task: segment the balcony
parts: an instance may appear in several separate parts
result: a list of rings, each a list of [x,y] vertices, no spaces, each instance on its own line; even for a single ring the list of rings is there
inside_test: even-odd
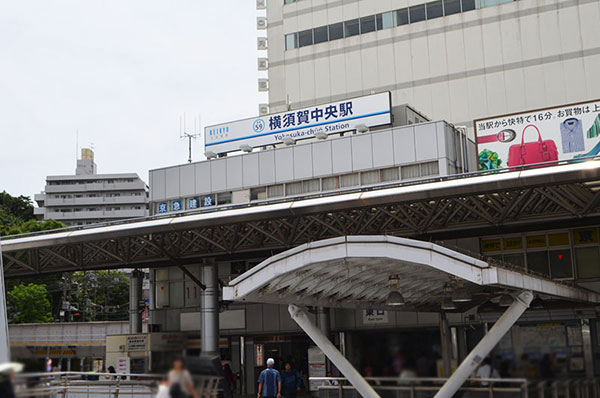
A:
[[[59,221],[64,220],[100,220],[104,219],[108,220],[113,219],[120,219],[142,217],[148,215],[148,210],[144,208],[140,209],[110,210],[83,211],[67,212],[49,211],[46,213],[48,218],[54,219]]]
[[[129,204],[127,205],[136,204],[145,205],[148,201],[146,195],[135,196],[133,195],[122,195],[124,196],[108,197],[93,197],[71,198],[60,198],[46,197],[45,205],[50,207],[57,206],[74,206],[95,205],[112,204],[116,205],[123,204]]]
[[[89,183],[57,185],[46,185],[45,190],[46,193],[64,193],[81,192],[104,191],[112,191],[145,190],[145,182],[138,180],[133,182],[119,183],[109,183],[105,182],[101,183]]]

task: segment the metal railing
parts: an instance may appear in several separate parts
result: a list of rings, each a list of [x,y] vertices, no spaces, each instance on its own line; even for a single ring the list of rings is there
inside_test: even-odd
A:
[[[564,379],[532,382],[524,378],[477,379],[468,379],[455,395],[455,397],[474,398],[502,398],[506,397],[539,398],[585,398],[600,397],[600,378],[586,379],[582,378],[574,379]],[[430,398],[434,396],[445,382],[447,378],[413,378],[401,379],[393,377],[364,377],[382,398]],[[345,378],[327,377],[312,377],[308,379],[313,383],[323,383],[317,387],[319,398],[360,398],[358,392],[349,384]]]
[[[18,375],[14,385],[17,398],[40,398],[44,397],[55,398],[151,398],[156,395],[159,383],[164,375],[142,374],[128,374],[76,372],[56,372],[52,373],[31,373]],[[194,376],[195,387],[199,398],[217,398],[219,391],[218,385],[221,378],[215,376]]]

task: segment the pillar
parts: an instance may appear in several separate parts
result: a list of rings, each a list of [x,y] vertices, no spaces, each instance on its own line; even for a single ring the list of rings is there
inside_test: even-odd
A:
[[[322,333],[330,340],[330,313],[329,308],[325,307],[317,307],[317,324]],[[326,366],[326,372],[331,371],[331,363],[326,356],[325,364]]]
[[[10,362],[10,353],[8,333],[8,326],[6,304],[6,297],[3,273],[2,252],[0,242],[0,363]]]
[[[130,292],[129,315],[129,328],[130,334],[142,333],[142,315],[140,309],[140,302],[142,298],[141,291],[142,293],[142,285],[143,273],[138,270],[134,270],[131,275],[130,280]]]
[[[585,369],[586,378],[590,379],[594,377],[594,364],[592,342],[590,326],[590,319],[581,319],[582,332],[583,350],[584,355]]]
[[[206,285],[201,296],[201,318],[202,322],[201,339],[202,355],[219,355],[218,341],[219,339],[219,311],[218,307],[219,303],[218,274],[217,267],[215,263],[210,263],[202,267],[202,282]]]
[[[441,377],[450,377],[451,373],[452,344],[451,332],[448,323],[447,319],[446,314],[442,312],[439,317],[440,337],[440,343],[441,353],[443,364],[443,369],[444,373]]]

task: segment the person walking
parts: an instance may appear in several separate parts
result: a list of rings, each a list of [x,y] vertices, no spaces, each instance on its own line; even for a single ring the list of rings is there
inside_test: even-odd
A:
[[[265,398],[281,398],[282,382],[280,372],[273,368],[275,362],[273,358],[269,358],[267,361],[267,368],[261,372],[258,381],[258,398],[264,397]]]
[[[284,370],[281,374],[282,386],[281,391],[283,398],[296,398],[296,394],[301,391],[302,383],[302,379],[297,371],[292,369],[291,363],[287,362]]]
[[[168,375],[169,393],[172,398],[187,398],[189,397],[198,398],[190,372],[186,368],[183,359],[179,358],[173,361],[172,369],[169,371]]]

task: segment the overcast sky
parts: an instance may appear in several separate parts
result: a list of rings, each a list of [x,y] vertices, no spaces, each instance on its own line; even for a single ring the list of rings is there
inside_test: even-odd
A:
[[[258,113],[258,102],[266,102],[266,97],[257,91],[257,38],[255,1],[245,0],[209,1],[199,0],[52,0],[0,1],[0,191],[31,196],[43,190],[46,175],[74,174],[76,162],[76,131],[79,130],[79,147],[94,144],[99,173],[136,172],[147,182],[149,169],[183,163],[187,160],[187,142],[179,140],[179,119],[186,112],[189,130],[193,128],[193,119],[199,114],[204,125],[253,116]],[[203,143],[200,138],[193,144],[194,160],[202,159]]]

